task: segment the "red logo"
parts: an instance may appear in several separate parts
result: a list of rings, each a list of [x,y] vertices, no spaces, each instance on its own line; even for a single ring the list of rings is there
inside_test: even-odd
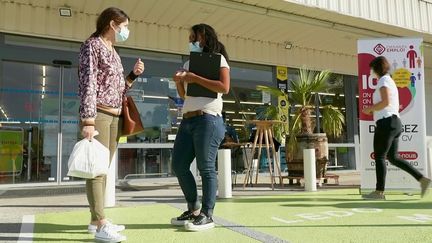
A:
[[[373,50],[379,55],[380,55],[385,52],[386,48],[381,44],[377,44],[374,48]]]
[[[398,153],[399,157],[406,160],[415,160],[419,157],[418,156],[417,152],[413,151],[401,151],[399,152]],[[375,159],[375,155],[373,151],[370,155],[371,159]]]

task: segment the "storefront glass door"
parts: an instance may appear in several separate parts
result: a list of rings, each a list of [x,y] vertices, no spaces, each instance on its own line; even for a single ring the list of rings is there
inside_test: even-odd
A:
[[[0,105],[1,109],[0,120],[1,124],[0,137],[2,152],[0,163],[0,184],[36,182],[57,182],[57,172],[56,167],[58,160],[57,146],[58,142],[57,137],[59,117],[58,112],[59,97],[58,84],[59,69],[51,66],[8,61],[3,61],[1,66],[2,72],[0,91]],[[10,144],[14,144],[14,149],[11,149]]]

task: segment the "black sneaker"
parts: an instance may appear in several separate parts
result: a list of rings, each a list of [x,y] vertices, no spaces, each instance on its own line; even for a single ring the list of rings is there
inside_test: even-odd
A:
[[[179,217],[172,218],[171,220],[171,224],[177,226],[184,226],[193,221],[194,221],[197,216],[194,215],[193,212],[188,210],[188,211],[183,212]]]
[[[211,229],[215,227],[215,225],[212,218],[207,216],[207,215],[202,212],[201,211],[200,215],[196,216],[195,220],[191,223],[186,224],[185,228],[189,231],[201,231]]]

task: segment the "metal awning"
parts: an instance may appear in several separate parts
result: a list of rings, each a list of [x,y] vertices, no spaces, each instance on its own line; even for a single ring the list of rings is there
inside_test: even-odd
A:
[[[69,6],[75,15],[84,16],[89,16],[89,21],[82,21],[88,25],[74,31],[80,32],[76,36],[86,37],[94,28],[94,16],[98,14],[105,8],[109,6],[117,6],[124,10],[131,18],[132,35],[136,35],[135,40],[130,42],[132,47],[143,48],[181,53],[186,51],[187,32],[192,25],[198,23],[207,23],[215,27],[221,37],[227,39],[226,43],[235,59],[243,61],[257,62],[264,59],[263,63],[292,65],[292,60],[287,61],[284,56],[291,53],[280,55],[272,60],[271,56],[283,51],[287,42],[291,43],[293,49],[306,51],[310,50],[316,53],[324,52],[331,53],[334,59],[328,62],[335,62],[335,56],[345,56],[345,60],[328,68],[339,67],[347,73],[356,74],[357,40],[364,38],[406,36],[422,36],[427,43],[432,43],[432,33],[423,33],[395,26],[337,13],[294,3],[292,1],[274,0],[259,1],[255,0],[107,0],[64,0],[60,1],[42,0],[13,0],[14,3],[29,5],[33,7],[56,9],[62,6]],[[159,35],[157,41],[164,46],[139,45],[143,42],[149,42],[149,35]],[[258,43],[268,43],[279,48],[266,53],[260,53],[263,46]],[[300,64],[306,64],[315,57],[303,57],[298,53],[296,58]],[[425,57],[432,55],[432,44],[425,51]],[[324,54],[319,62],[325,62],[327,58]],[[432,64],[426,63],[428,69],[432,69]],[[161,38],[169,40],[161,43]],[[163,28],[170,30],[162,32]],[[351,63],[344,66],[344,62]]]

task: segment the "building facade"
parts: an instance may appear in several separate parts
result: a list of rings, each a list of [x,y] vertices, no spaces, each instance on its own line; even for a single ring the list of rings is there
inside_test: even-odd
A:
[[[136,59],[140,58],[145,62],[146,70],[134,85],[129,94],[133,96],[140,110],[146,129],[142,134],[123,140],[119,148],[117,174],[119,179],[135,177],[172,176],[170,165],[172,144],[181,118],[181,113],[172,74],[188,59],[188,37],[190,27],[194,24],[204,22],[213,26],[218,32],[221,41],[226,45],[230,58],[232,89],[224,98],[224,110],[227,116],[227,123],[236,129],[241,141],[248,141],[250,135],[244,124],[246,120],[255,119],[257,108],[277,102],[266,94],[256,90],[256,85],[277,86],[276,67],[288,67],[288,81],[296,79],[298,68],[305,66],[317,70],[329,69],[337,74],[332,82],[338,85],[337,89],[320,94],[321,102],[339,107],[345,113],[346,123],[342,137],[330,140],[331,168],[352,170],[359,169],[357,155],[360,141],[358,136],[357,81],[357,40],[367,38],[405,36],[422,36],[425,42],[426,102],[431,101],[430,89],[432,82],[427,80],[431,74],[432,66],[426,59],[431,56],[432,36],[432,5],[431,1],[413,0],[368,1],[356,0],[312,0],[294,1],[271,0],[265,1],[241,0],[184,0],[68,1],[18,1],[0,0],[0,118],[2,141],[15,144],[23,150],[15,156],[2,154],[0,161],[0,187],[21,186],[25,184],[50,185],[82,183],[66,176],[67,161],[74,144],[80,137],[78,117],[77,76],[78,54],[80,45],[94,30],[97,16],[105,7],[116,6],[124,10],[131,18],[129,40],[116,47],[126,70],[131,69]],[[53,64],[53,60],[64,60],[72,62],[71,66],[63,67]],[[427,122],[432,121],[432,107],[427,104]],[[60,9],[70,10],[71,16],[61,16]],[[241,172],[243,161],[236,164]],[[428,136],[432,131],[428,128]]]

